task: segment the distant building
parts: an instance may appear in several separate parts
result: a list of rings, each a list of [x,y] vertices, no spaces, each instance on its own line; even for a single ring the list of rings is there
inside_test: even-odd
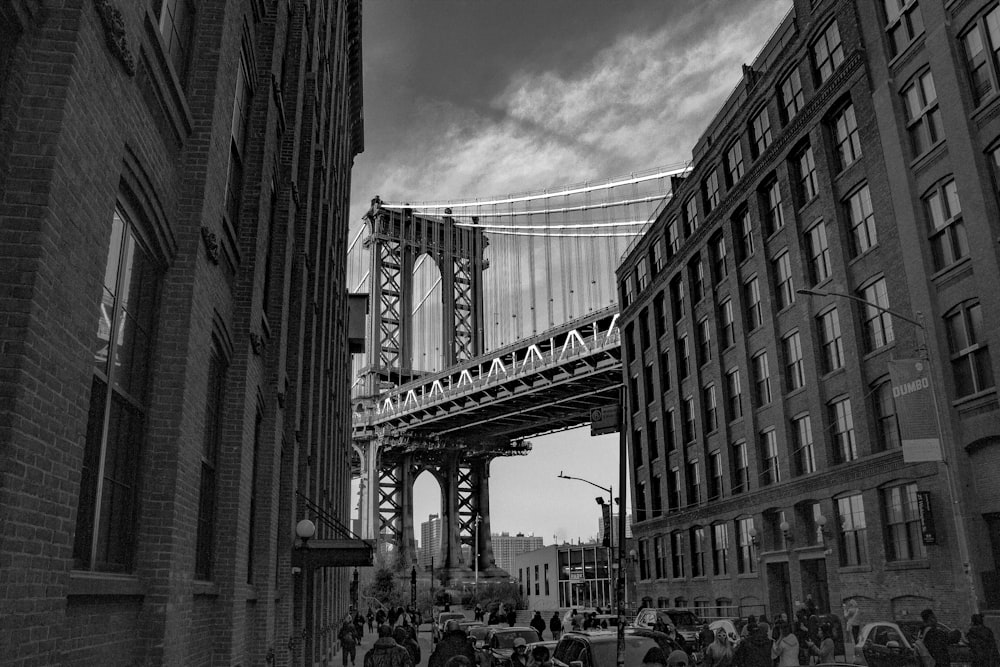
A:
[[[421,523],[421,529],[420,548],[418,552],[418,565],[425,570],[429,570],[431,566],[431,560],[434,559],[439,566],[441,562],[438,554],[440,550],[441,540],[442,521],[439,514],[430,514],[428,520]]]
[[[612,517],[612,529],[613,541],[617,542],[619,533],[619,524],[620,514],[614,514]],[[625,514],[625,534],[627,539],[632,538],[632,514]],[[604,537],[603,520],[598,518],[598,525],[597,542],[602,544]]]
[[[608,561],[609,551],[598,542],[580,545],[553,545],[518,554],[509,572],[518,584],[528,610],[548,611],[600,606],[606,610],[614,605],[614,585],[609,574]]]
[[[543,537],[529,536],[519,533],[513,536],[506,532],[498,534],[494,533],[492,537],[493,552],[496,566],[513,575],[514,558],[519,554],[541,548],[544,544]]]

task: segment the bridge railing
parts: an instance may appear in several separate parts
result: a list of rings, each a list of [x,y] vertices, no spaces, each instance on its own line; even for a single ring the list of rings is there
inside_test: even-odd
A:
[[[519,345],[509,346],[493,353],[402,385],[381,396],[362,412],[354,412],[353,425],[356,430],[374,426],[380,422],[417,410],[426,409],[494,386],[565,365],[578,359],[621,347],[621,339],[616,305],[595,312],[576,322],[522,341]]]

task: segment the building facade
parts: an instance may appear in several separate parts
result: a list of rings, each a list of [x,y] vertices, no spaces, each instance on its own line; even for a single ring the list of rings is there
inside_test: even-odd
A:
[[[543,538],[531,535],[526,537],[522,532],[512,536],[506,532],[498,534],[492,533],[493,554],[496,567],[512,574],[512,570],[515,558],[518,554],[538,549],[543,546]]]
[[[521,553],[515,557],[511,572],[518,582],[520,591],[529,610],[548,611],[565,611],[571,608],[601,608],[609,611],[613,609],[615,584],[610,574],[614,570],[608,566],[609,550],[599,543],[574,545],[552,545]]]
[[[965,627],[973,610],[1000,616],[1000,486],[991,477],[1000,464],[1000,414],[995,379],[1000,373],[1000,298],[992,287],[1000,278],[996,165],[1000,163],[1000,79],[994,50],[1000,46],[997,2],[797,0],[694,148],[690,173],[674,182],[673,197],[619,267],[633,512],[640,571],[639,594],[649,604],[736,609],[740,614],[788,611],[810,594],[822,610],[840,614],[843,601],[857,599],[866,618],[912,618],[927,606],[955,627]],[[889,373],[889,361],[914,359],[929,368],[945,461],[905,462]]]
[[[310,556],[337,555],[323,541],[349,538],[350,442],[348,301],[344,267],[351,165],[363,146],[360,0],[108,1],[0,0],[0,448],[5,463],[0,471],[0,636],[4,664],[121,665],[318,664],[333,652],[336,622],[348,608],[350,567],[315,567],[295,539],[297,522],[309,518],[317,527]]]
[[[430,514],[427,521],[421,523],[421,537],[420,542],[418,564],[422,569],[429,571],[432,566],[432,562],[438,555],[440,551],[441,541],[442,520],[438,514]]]

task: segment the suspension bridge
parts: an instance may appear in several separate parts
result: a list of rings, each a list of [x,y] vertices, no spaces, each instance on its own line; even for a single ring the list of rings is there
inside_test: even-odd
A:
[[[388,542],[406,565],[414,561],[413,483],[418,475],[429,470],[441,487],[442,543],[435,560],[452,581],[470,578],[474,569],[486,577],[505,574],[494,568],[489,523],[489,466],[492,458],[528,453],[530,438],[590,423],[590,408],[616,403],[622,380],[615,269],[621,257],[652,223],[689,167],[677,164],[620,177],[503,196],[436,202],[384,202],[376,196],[349,246],[348,276],[353,292],[368,294],[365,354],[355,356],[352,392],[355,468],[361,479],[361,536]]]

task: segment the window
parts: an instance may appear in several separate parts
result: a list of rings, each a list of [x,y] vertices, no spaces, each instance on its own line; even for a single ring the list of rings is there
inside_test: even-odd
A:
[[[741,144],[739,140],[736,140],[727,151],[725,163],[726,171],[726,183],[729,188],[734,185],[744,176],[744,167]]]
[[[895,56],[902,52],[913,40],[917,36],[924,32],[922,17],[917,0],[883,0],[886,17],[886,26],[885,30],[888,35],[891,55]]]
[[[654,329],[657,340],[664,335],[666,322],[664,314],[664,294],[662,290],[655,295],[653,301],[653,309]]]
[[[877,438],[880,451],[899,448],[901,443],[890,381],[883,381],[872,391],[874,412],[877,425]]]
[[[783,121],[786,125],[804,106],[804,97],[801,84],[800,74],[798,69],[793,69],[782,81],[779,86],[779,94],[781,106],[783,113]]]
[[[746,303],[746,309],[747,329],[752,332],[763,325],[763,317],[758,279],[754,276],[745,282],[744,287],[744,299]]]
[[[749,574],[756,572],[756,546],[753,541],[756,536],[756,531],[752,517],[737,518],[735,528],[737,543],[737,568],[738,574]]]
[[[854,255],[857,256],[867,251],[878,243],[877,233],[868,184],[866,184],[848,197],[846,206],[852,232],[851,236]]]
[[[976,21],[972,28],[961,38],[963,43],[973,91],[974,100],[977,105],[992,95],[997,77],[998,50],[1000,52],[1000,7],[994,7],[991,11]]]
[[[815,168],[815,162],[811,145],[807,145],[799,150],[794,159],[798,180],[798,184],[799,206],[804,205],[813,199],[818,193],[818,181]]]
[[[733,225],[734,237],[736,245],[736,250],[737,260],[740,264],[754,254],[755,250],[755,246],[752,222],[748,208],[743,208],[741,212],[734,218]]]
[[[708,454],[708,468],[707,472],[709,476],[709,500],[715,500],[721,498],[724,492],[723,473],[721,453],[717,450]]]
[[[642,430],[636,427],[632,432],[633,458],[634,459],[633,464],[640,467],[643,463],[642,442]]]
[[[906,561],[926,558],[926,548],[922,541],[917,496],[917,485],[912,483],[887,488],[882,491],[883,506],[885,511],[886,555],[888,561]]]
[[[851,403],[849,397],[833,401],[829,405],[831,427],[830,428],[833,439],[835,462],[840,463],[851,461],[858,458]]]
[[[656,420],[647,420],[646,427],[647,453],[648,461],[654,461],[659,457],[656,429]]]
[[[648,539],[643,538],[638,540],[638,556],[640,573],[639,575],[640,579],[645,580],[651,578],[651,573],[652,569],[649,562],[650,547]]]
[[[649,320],[649,314],[648,309],[643,309],[640,313],[638,317],[640,346],[643,352],[646,352],[650,346],[650,336],[648,320]]]
[[[812,52],[815,70],[819,84],[824,83],[844,60],[844,51],[837,23],[834,20],[813,45]]]
[[[784,336],[782,340],[782,344],[785,362],[785,378],[789,392],[803,387],[805,384],[804,367],[800,337],[797,331]]]
[[[685,238],[691,236],[699,227],[699,221],[696,197],[692,196],[687,201],[685,205],[685,210],[684,221],[685,227],[684,232]]]
[[[248,135],[249,117],[254,95],[248,49],[245,44],[237,68],[236,88],[231,127],[231,140],[226,192],[226,218],[235,230],[239,229],[239,213],[242,200],[243,174],[243,164],[245,157],[246,139]]]
[[[710,258],[712,265],[712,276],[715,283],[721,282],[728,276],[727,257],[727,251],[725,239],[720,232],[710,243]]]
[[[728,569],[727,565],[729,545],[728,534],[726,524],[722,523],[712,525],[713,537],[713,574],[716,576],[724,576],[728,574]]]
[[[665,267],[666,257],[664,244],[664,240],[662,237],[658,237],[652,245],[652,265],[653,275],[657,275]]]
[[[195,573],[196,578],[206,580],[211,579],[213,560],[213,547],[216,505],[216,484],[219,443],[222,427],[222,411],[224,403],[225,366],[219,352],[213,348],[209,357],[206,403],[200,476],[200,490],[197,523]]]
[[[660,388],[662,392],[666,392],[670,390],[671,386],[670,363],[669,349],[665,349],[661,352],[660,359]]]
[[[677,510],[680,508],[681,494],[681,487],[680,472],[679,468],[675,467],[670,470],[668,480],[668,506],[670,510]]]
[[[707,363],[712,359],[711,344],[711,322],[707,316],[699,321],[697,329],[698,341],[698,359],[699,365],[703,365]]]
[[[740,369],[735,367],[726,373],[726,378],[728,409],[728,420],[732,421],[743,416]]]
[[[678,356],[679,374],[681,380],[685,379],[690,374],[690,360],[687,334],[682,334],[676,341],[675,347],[676,347]]]
[[[762,223],[765,235],[768,236],[772,235],[784,226],[784,220],[782,208],[782,201],[778,179],[774,177],[764,183],[759,192],[762,209]]]
[[[958,396],[967,396],[995,386],[991,358],[986,344],[981,305],[974,301],[966,301],[945,316],[952,370]]]
[[[855,112],[853,105],[849,103],[833,116],[833,122],[834,136],[836,145],[839,169],[842,170],[854,163],[862,154]]]
[[[639,401],[638,384],[638,375],[633,375],[630,377],[628,394],[631,410],[634,413],[638,411],[640,405]]]
[[[751,358],[754,375],[755,399],[758,407],[765,405],[771,402],[771,390],[768,359],[766,351],[762,351]]]
[[[681,241],[679,232],[678,222],[676,218],[670,221],[667,225],[666,233],[667,239],[668,258],[672,257],[679,251]]]
[[[696,255],[688,264],[690,280],[690,288],[693,304],[699,303],[704,296],[704,266],[701,260],[700,255]]]
[[[727,349],[735,344],[735,328],[733,308],[731,300],[728,299],[720,304],[720,310],[721,330],[722,334],[721,339],[722,348]]]
[[[915,80],[902,90],[907,116],[907,127],[911,145],[914,156],[920,156],[938,142],[944,138],[941,118],[932,73],[928,70],[917,76]]]
[[[792,419],[792,428],[795,440],[795,452],[796,470],[798,475],[810,474],[816,472],[817,468],[816,464],[814,446],[810,415],[806,414]]]
[[[257,513],[257,489],[259,477],[260,451],[263,434],[263,421],[264,417],[259,405],[255,417],[251,470],[250,498],[247,537],[248,546],[247,551],[247,583],[252,584],[257,580],[255,572],[255,533]]]
[[[672,531],[671,536],[672,578],[682,578],[686,576],[683,540],[683,535],[681,531]]]
[[[773,267],[776,283],[776,292],[778,309],[781,310],[793,304],[795,300],[795,294],[789,253],[787,251],[781,253],[773,262]]]
[[[841,566],[854,566],[867,564],[866,531],[866,523],[862,495],[855,494],[837,499],[837,507],[839,522],[838,544]]]
[[[654,382],[653,363],[650,362],[644,366],[643,376],[644,386],[644,399],[647,404],[652,403],[654,400],[655,393],[654,388]]]
[[[640,257],[640,258],[636,265],[637,288],[640,293],[649,285],[649,280],[647,262],[645,257]]]
[[[700,487],[701,489],[700,470],[700,462],[696,459],[687,462],[686,467],[687,499],[689,506],[697,505],[701,502]]]
[[[746,443],[743,441],[738,441],[732,445],[732,458],[733,480],[732,489],[733,494],[747,492],[750,490],[750,477],[748,457]]]
[[[750,128],[751,146],[751,152],[754,159],[758,157],[765,151],[772,141],[770,123],[767,108],[763,107],[752,119]]]
[[[682,281],[679,276],[673,279],[670,284],[670,291],[671,305],[675,322],[684,318],[684,293]]]
[[[702,182],[702,192],[706,215],[716,208],[720,201],[720,195],[718,173],[717,169],[713,169]]]
[[[636,291],[635,277],[633,273],[629,272],[625,277],[624,283],[623,300],[625,306],[627,306],[633,302],[635,297]]]
[[[682,437],[685,444],[693,442],[696,436],[696,426],[695,407],[693,397],[687,397],[682,400]]]
[[[645,487],[645,483],[640,481],[636,483],[636,496],[635,501],[636,521],[639,522],[647,519],[647,513]]]
[[[124,211],[117,209],[112,215],[109,249],[105,268],[102,300],[97,314],[96,350],[84,451],[73,552],[75,568],[130,573],[134,565],[138,497],[137,473],[139,469],[147,403],[147,383],[157,308],[159,272]]]
[[[163,0],[159,20],[159,29],[163,39],[167,56],[181,85],[185,84],[193,33],[193,8],[188,0]]]
[[[924,197],[925,207],[931,225],[930,236],[934,267],[936,271],[945,268],[970,254],[955,181],[951,179],[935,187]]]
[[[810,264],[810,277],[814,285],[822,282],[829,278],[832,272],[830,254],[825,223],[821,221],[806,232],[807,249],[809,254]]]
[[[675,412],[672,408],[664,412],[664,419],[663,426],[664,432],[665,448],[667,453],[674,451],[676,449],[675,432]]]
[[[706,576],[705,562],[704,527],[696,526],[690,529],[690,535],[692,562],[692,577],[699,577]]]
[[[780,483],[780,471],[778,449],[776,433],[772,428],[761,433],[761,458],[763,463],[762,482],[763,485],[770,485]]]
[[[821,345],[823,352],[823,368],[825,374],[844,367],[844,354],[838,313],[835,308],[818,316]]]
[[[667,577],[667,537],[661,535],[654,538],[655,558],[655,577],[658,579]]]
[[[718,421],[717,417],[718,413],[715,389],[714,383],[703,387],[703,406],[704,428],[709,432],[715,431],[718,427]]]
[[[650,480],[651,494],[651,507],[652,517],[657,517],[662,515],[662,493],[661,478],[657,475],[653,475]]]
[[[866,347],[868,351],[876,350],[894,341],[892,317],[887,311],[890,307],[887,292],[887,287],[884,278],[879,278],[860,290],[859,297],[874,306],[864,305],[864,322],[866,338]],[[881,309],[874,307],[878,305]]]

